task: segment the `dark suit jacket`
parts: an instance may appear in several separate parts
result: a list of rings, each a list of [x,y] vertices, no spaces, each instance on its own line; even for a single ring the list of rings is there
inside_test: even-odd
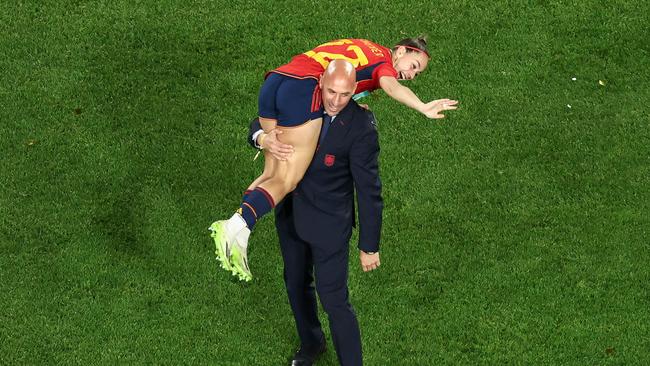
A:
[[[318,148],[305,175],[295,190],[275,206],[277,230],[290,230],[292,225],[300,237],[311,244],[325,248],[334,244],[347,245],[355,222],[354,194],[356,189],[359,221],[359,239],[358,248],[367,252],[374,252],[379,250],[383,203],[378,168],[379,144],[374,115],[360,107],[352,100],[337,116],[332,123],[322,143]],[[248,142],[253,145],[252,134],[260,129],[259,120],[255,119],[251,124]],[[342,248],[330,248],[338,250]]]

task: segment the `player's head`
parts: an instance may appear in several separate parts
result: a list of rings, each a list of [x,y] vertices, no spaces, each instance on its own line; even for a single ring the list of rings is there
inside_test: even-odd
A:
[[[401,80],[409,80],[415,78],[421,72],[425,70],[428,64],[429,56],[426,45],[426,39],[422,36],[421,37],[403,39],[394,46],[392,50],[392,57],[393,65],[398,73],[397,78]]]
[[[347,105],[354,94],[356,87],[356,72],[354,66],[348,61],[338,59],[330,62],[327,68],[320,79],[320,86],[322,93],[323,105],[327,114],[333,116],[339,113]]]

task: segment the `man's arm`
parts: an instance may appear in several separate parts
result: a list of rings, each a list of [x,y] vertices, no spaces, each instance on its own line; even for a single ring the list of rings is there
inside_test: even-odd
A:
[[[383,202],[381,194],[381,184],[379,176],[379,168],[378,164],[379,148],[378,134],[374,124],[374,116],[371,112],[359,111],[357,115],[359,120],[352,123],[364,123],[364,129],[352,146],[350,153],[350,165],[357,196],[359,224],[359,240],[358,247],[362,252],[360,256],[364,271],[375,269],[379,264],[379,248],[382,219]]]
[[[247,142],[253,147],[257,149],[267,149],[277,160],[286,160],[293,152],[293,146],[291,145],[284,144],[278,140],[277,136],[283,133],[281,129],[274,129],[267,134],[262,130],[259,118],[255,118],[250,123]]]
[[[263,133],[260,122],[259,123],[259,118],[256,118],[251,121],[249,128],[249,131],[247,141],[252,147],[258,149],[262,149],[262,147],[257,144],[257,140],[259,137],[259,135]]]

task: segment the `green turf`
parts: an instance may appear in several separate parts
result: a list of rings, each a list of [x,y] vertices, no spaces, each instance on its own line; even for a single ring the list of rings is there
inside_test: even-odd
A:
[[[578,1],[420,2],[394,1],[314,3],[307,2],[162,1],[7,1],[0,3],[0,270],[0,364],[161,364],[281,365],[298,344],[282,281],[282,265],[271,217],[262,221],[252,236],[250,258],[255,281],[242,285],[218,267],[207,228],[216,219],[227,217],[237,207],[241,192],[262,168],[245,143],[248,120],[256,114],[257,92],[265,71],[322,42],[341,37],[363,37],[388,45],[406,36],[428,33],[433,57],[426,73],[408,85],[425,100],[448,97],[460,100],[461,108],[440,121],[428,120],[379,93],[364,99],[378,115],[385,204],[381,270],[364,275],[352,248],[350,290],[361,324],[367,365],[543,364],[548,365],[641,365],[650,364],[650,112],[650,36],[648,29],[650,6],[644,1]],[[321,365],[336,365],[332,344]]]

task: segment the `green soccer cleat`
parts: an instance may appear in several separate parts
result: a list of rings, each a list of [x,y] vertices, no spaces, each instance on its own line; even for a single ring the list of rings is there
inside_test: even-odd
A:
[[[228,243],[225,227],[226,221],[216,221],[208,228],[211,232],[210,235],[214,240],[216,248],[215,253],[220,263],[220,267],[228,271],[233,271],[229,258],[230,258],[230,243]]]
[[[247,282],[252,280],[252,275],[248,266],[247,253],[246,247],[242,246],[238,240],[241,238],[236,238],[230,250],[230,255],[231,271],[233,275],[237,277],[241,281],[245,281]]]

